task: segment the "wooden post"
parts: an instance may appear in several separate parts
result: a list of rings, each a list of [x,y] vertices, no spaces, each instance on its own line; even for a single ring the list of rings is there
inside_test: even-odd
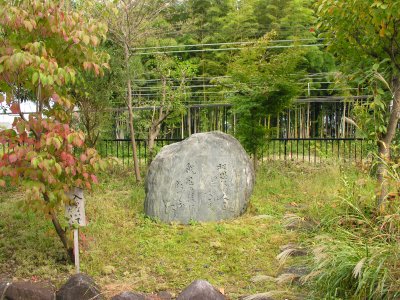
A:
[[[79,234],[78,229],[74,229],[74,250],[75,266],[77,275],[79,272],[80,274],[80,269],[79,252]]]

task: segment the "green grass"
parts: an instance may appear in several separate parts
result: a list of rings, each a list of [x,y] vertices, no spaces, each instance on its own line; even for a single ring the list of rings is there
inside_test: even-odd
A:
[[[282,268],[276,259],[281,245],[306,240],[306,233],[289,232],[282,227],[282,219],[285,213],[292,211],[316,220],[334,210],[342,190],[346,188],[347,183],[340,179],[346,177],[351,183],[366,175],[350,167],[348,171],[333,165],[313,166],[293,163],[289,166],[275,162],[264,165],[259,169],[255,188],[248,211],[241,217],[235,220],[207,224],[195,223],[185,226],[177,224],[163,224],[147,218],[143,212],[144,188],[140,185],[136,185],[131,174],[123,171],[114,171],[106,176],[101,176],[102,182],[93,193],[86,194],[87,204],[86,210],[90,225],[82,229],[81,269],[95,278],[109,297],[122,289],[149,292],[165,290],[177,293],[195,279],[204,279],[221,288],[234,300],[239,296],[274,290],[288,290],[300,293],[300,287],[277,286],[274,282],[252,283],[249,279],[257,274],[276,276]],[[30,212],[21,212],[20,207],[24,197],[23,192],[10,189],[0,195],[0,275],[21,278],[35,277],[61,285],[73,270],[73,266],[65,264],[65,255],[50,222]],[[256,215],[269,215],[258,219]]]

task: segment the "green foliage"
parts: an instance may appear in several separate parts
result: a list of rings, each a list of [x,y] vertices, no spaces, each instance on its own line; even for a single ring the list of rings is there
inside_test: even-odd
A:
[[[301,74],[299,67],[303,59],[301,49],[291,49],[281,52],[272,52],[266,49],[272,36],[267,36],[262,39],[250,47],[244,48],[229,66],[229,73],[232,77],[231,81],[238,93],[230,98],[233,100],[235,110],[238,115],[238,137],[250,153],[256,154],[266,137],[266,131],[261,121],[266,115],[274,115],[290,105],[292,100],[300,93],[300,87],[297,83],[297,74]]]
[[[148,106],[153,107],[153,110],[141,111],[135,115],[138,132],[144,132],[146,138],[152,135],[152,138],[156,138],[162,125],[165,131],[181,121],[181,116],[186,113],[185,106],[189,100],[191,95],[191,91],[189,87],[190,79],[196,74],[196,66],[189,61],[182,61],[177,58],[163,54],[158,54],[135,61],[142,71],[143,75],[135,81],[134,89],[144,89],[145,93],[152,94],[151,96],[142,96],[138,92],[136,96],[138,103]],[[153,83],[150,84],[145,80],[149,80]],[[146,134],[151,132],[150,135]]]
[[[334,38],[334,42],[330,43],[329,47],[334,53],[341,54],[337,57],[342,61],[351,63],[350,67],[353,73],[357,68],[361,71],[370,68],[377,63],[383,63],[393,71],[398,68],[399,58],[396,54],[400,45],[395,46],[399,36],[397,28],[397,24],[400,17],[400,1],[395,0],[388,3],[372,0],[341,1],[327,0],[320,0],[318,3],[318,13],[321,18],[320,27],[327,32],[323,35],[329,38]]]
[[[380,1],[369,0],[345,1],[318,1],[318,13],[321,19],[320,28],[326,32],[322,35],[332,40],[327,47],[337,55],[339,60],[344,63],[342,69],[352,75],[350,79],[368,88],[367,92],[372,96],[370,101],[366,104],[358,107],[358,116],[359,126],[368,131],[364,135],[376,141],[382,140],[387,136],[391,111],[389,107],[392,100],[397,96],[395,92],[398,88],[397,78],[400,70],[400,63],[398,53],[400,49],[398,42],[400,36],[397,28],[400,17],[400,1],[391,1],[387,4]]]
[[[315,34],[315,30],[314,26],[316,22],[315,12],[311,5],[312,1],[308,0],[295,0],[289,1],[282,11],[282,16],[279,22],[279,26],[282,31],[281,36],[285,38],[313,38]]]
[[[112,102],[115,91],[109,87],[118,80],[118,69],[115,70],[107,70],[103,76],[97,76],[91,72],[86,72],[88,71],[78,73],[77,80],[74,88],[70,88],[70,93],[76,106],[79,108],[79,119],[74,122],[75,127],[85,132],[86,137],[85,142],[88,147],[94,147],[102,133],[104,138],[104,132],[110,129],[112,125],[111,114],[109,110],[112,106]],[[110,47],[104,47],[103,50],[112,53]]]
[[[387,133],[388,126],[391,113],[391,109],[389,107],[393,99],[394,95],[388,82],[384,78],[382,74],[378,72],[379,65],[377,64],[368,72],[367,72],[364,80],[364,84],[368,84],[368,90],[372,96],[371,98],[366,101],[355,106],[354,115],[360,131],[364,137],[375,142],[376,143],[382,139]]]

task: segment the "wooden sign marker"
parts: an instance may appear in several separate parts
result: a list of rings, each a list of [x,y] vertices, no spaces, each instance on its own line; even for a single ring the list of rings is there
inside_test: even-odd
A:
[[[66,205],[65,212],[66,217],[70,226],[74,226],[74,253],[75,261],[76,273],[80,273],[79,248],[79,231],[78,226],[86,226],[85,206],[84,203],[83,190],[79,188],[75,188],[70,191],[69,196],[71,200],[71,205]]]

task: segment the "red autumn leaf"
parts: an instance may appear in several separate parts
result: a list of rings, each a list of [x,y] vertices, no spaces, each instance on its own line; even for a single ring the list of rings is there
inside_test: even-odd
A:
[[[67,160],[67,164],[71,166],[74,165],[75,161],[74,157],[72,155],[68,154],[67,157],[66,162]],[[77,172],[73,172],[73,175],[77,174],[75,173]]]
[[[83,141],[79,136],[75,135],[73,140],[73,144],[78,147],[81,147],[82,146],[84,142]]]
[[[14,103],[11,104],[10,109],[13,114],[17,114],[21,112],[20,110],[20,106],[19,103],[14,102]]]
[[[93,183],[98,184],[98,180],[96,176],[93,174],[91,174],[91,178],[93,182]]]
[[[54,93],[52,96],[52,99],[55,100],[53,101],[57,103],[60,99],[60,96],[58,94]]]
[[[63,124],[64,132],[65,136],[69,134],[70,133],[70,129],[68,124]]]
[[[85,184],[88,190],[89,189],[90,191],[91,187],[91,186],[89,182],[85,182]]]
[[[68,157],[68,154],[64,151],[60,154],[61,160],[66,161]]]
[[[70,167],[71,173],[73,176],[76,176],[77,172],[76,170],[72,165],[71,163],[71,169]]]
[[[96,75],[99,75],[100,73],[100,69],[98,65],[93,63],[94,70]]]
[[[12,163],[16,162],[18,158],[16,154],[14,153],[12,154],[10,154],[8,158],[9,158],[10,163]]]

